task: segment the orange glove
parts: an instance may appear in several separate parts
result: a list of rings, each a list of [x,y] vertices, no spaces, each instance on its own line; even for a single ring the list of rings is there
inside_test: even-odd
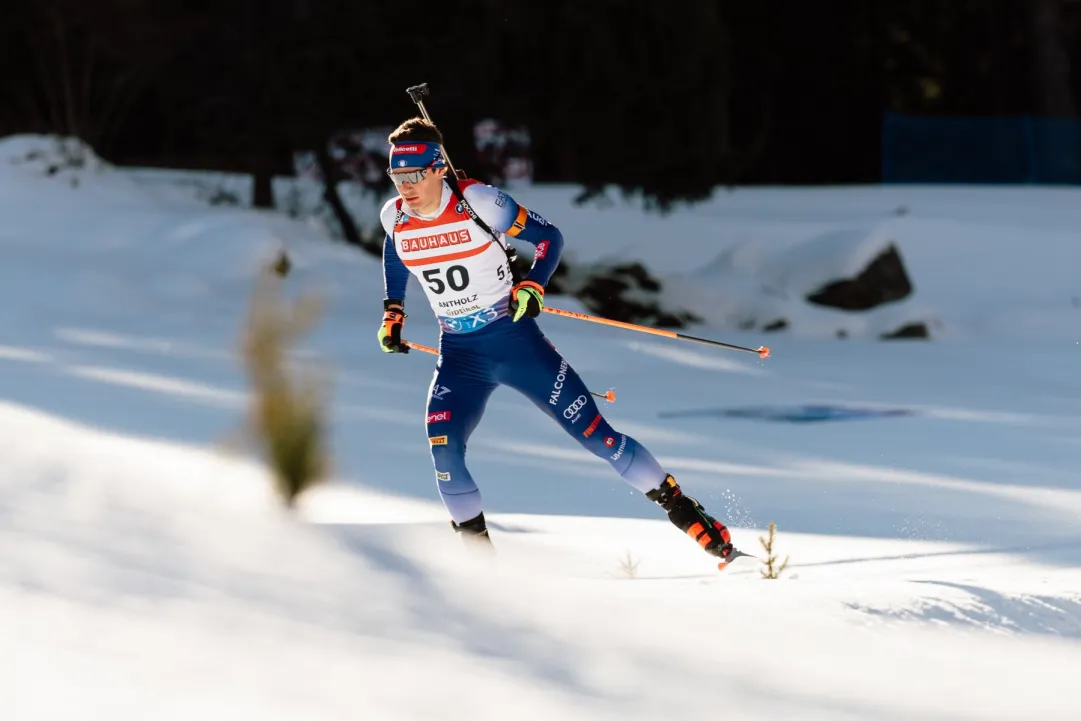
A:
[[[382,351],[389,353],[409,353],[409,347],[401,342],[401,332],[406,316],[401,300],[389,299],[384,301],[384,314],[382,324],[378,332],[378,338]]]

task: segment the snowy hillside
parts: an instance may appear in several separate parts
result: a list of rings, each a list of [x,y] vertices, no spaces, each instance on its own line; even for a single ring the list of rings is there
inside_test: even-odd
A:
[[[581,274],[629,262],[642,262],[664,287],[657,300],[672,312],[685,310],[702,319],[698,331],[762,330],[785,320],[784,338],[878,337],[921,322],[935,338],[996,338],[1009,342],[1077,341],[1081,332],[1081,188],[1037,188],[884,186],[800,189],[790,188],[718,190],[712,200],[664,216],[644,210],[640,200],[624,200],[618,190],[580,207],[572,203],[579,190],[569,186],[516,187],[512,195],[529,207],[552,217],[568,240],[564,258]],[[913,288],[904,299],[857,312],[806,303],[805,297],[833,280],[854,276],[890,247],[896,248]],[[140,169],[129,174],[154,188],[191,197],[227,196],[239,200],[250,197],[248,179],[242,177]],[[319,200],[321,187],[280,177],[275,188],[280,206],[321,223],[330,216]],[[344,183],[343,195],[359,223],[375,228],[382,200]]]
[[[711,317],[695,333],[774,350],[765,360],[547,316],[548,336],[596,390],[617,389],[607,418],[645,443],[686,488],[732,527],[736,544],[761,557],[758,537],[776,521],[778,554],[791,560],[780,580],[765,581],[753,558],[722,572],[661,514],[514,392],[498,390],[470,445],[469,462],[486,498],[498,555],[489,562],[466,555],[438,502],[422,423],[432,356],[386,356],[374,344],[383,284],[376,260],[329,241],[313,226],[275,214],[206,204],[181,187],[129,171],[81,169],[44,174],[42,162],[11,164],[40,140],[0,139],[0,719],[20,721],[259,719],[670,719],[1077,719],[1081,713],[1073,686],[1081,656],[1081,311],[1069,303],[1079,284],[1078,195],[1068,190],[868,189],[742,191],[666,218],[570,205],[571,189],[528,188],[517,194],[566,230],[572,259],[584,262],[626,252],[666,278],[698,279],[667,286],[700,308],[710,293],[727,293],[750,314],[790,313],[791,333],[738,332],[728,316]],[[261,465],[232,447],[247,395],[235,349],[256,266],[284,246],[295,263],[290,287],[323,293],[328,315],[304,350],[333,369],[335,481],[306,495],[295,517],[280,509]],[[908,301],[853,319],[847,340],[833,338],[841,313],[790,300],[819,281],[811,264],[829,258],[828,275],[874,251],[885,237],[896,242],[917,289]],[[931,341],[876,342],[872,336],[909,313],[936,314],[941,333]],[[406,337],[434,345],[436,329],[413,283]],[[719,241],[693,243],[708,228]]]

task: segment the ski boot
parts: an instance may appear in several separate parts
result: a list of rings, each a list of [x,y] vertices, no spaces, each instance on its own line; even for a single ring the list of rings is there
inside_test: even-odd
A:
[[[489,551],[495,551],[489,535],[483,511],[477,516],[458,525],[451,519],[451,525],[454,531],[461,535],[466,545],[471,548]]]
[[[729,530],[720,522],[711,517],[697,500],[684,494],[672,475],[668,474],[659,488],[646,493],[647,498],[659,504],[667,513],[670,520],[677,528],[686,533],[708,553],[720,559],[719,568],[723,570],[729,561],[744,554],[733,547]]]

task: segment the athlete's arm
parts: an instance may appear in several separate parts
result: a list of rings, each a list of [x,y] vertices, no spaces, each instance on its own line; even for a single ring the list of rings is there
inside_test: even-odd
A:
[[[383,299],[393,299],[404,302],[409,274],[408,270],[398,255],[390,235],[386,235],[384,240],[382,262],[385,293]]]
[[[397,253],[392,237],[397,211],[396,201],[393,199],[386,202],[380,212],[380,221],[386,234],[383,242],[382,266],[385,292],[384,300],[393,299],[404,303],[409,272]]]
[[[491,186],[478,183],[465,188],[464,195],[474,210],[493,230],[527,242],[535,246],[533,265],[524,280],[533,281],[545,287],[559,263],[564,243],[562,235],[558,228],[533,211],[529,210],[515,201],[511,196]]]

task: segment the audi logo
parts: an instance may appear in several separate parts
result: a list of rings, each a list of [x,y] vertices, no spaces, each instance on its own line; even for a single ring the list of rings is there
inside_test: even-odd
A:
[[[564,417],[570,419],[584,407],[584,405],[588,402],[586,396],[580,395],[563,413]]]

